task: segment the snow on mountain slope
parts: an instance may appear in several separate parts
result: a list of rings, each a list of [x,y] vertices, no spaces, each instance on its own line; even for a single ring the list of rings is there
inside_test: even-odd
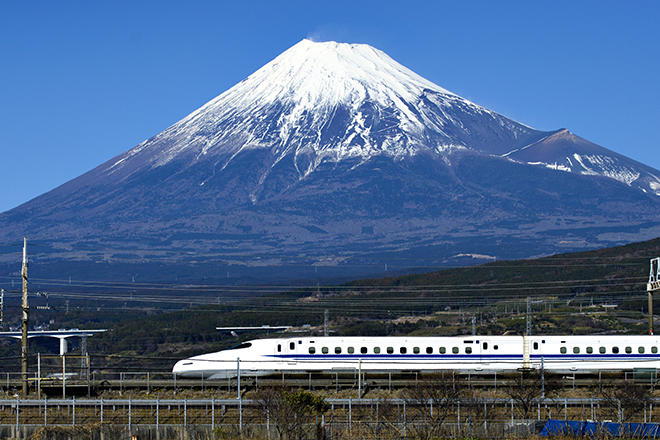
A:
[[[300,178],[308,175],[323,161],[338,162],[345,159],[367,160],[380,154],[398,159],[423,152],[441,154],[448,149],[469,148],[499,154],[540,139],[545,134],[472,103],[423,78],[395,61],[384,53],[367,45],[303,40],[245,79],[161,133],[137,146],[108,165],[107,173],[133,173],[144,166],[158,167],[180,159],[192,163],[213,156],[224,169],[242,150],[265,149],[271,153],[270,166],[274,166],[285,157],[292,155]],[[135,158],[142,166],[128,166]]]
[[[648,239],[660,232],[660,172],[563,131],[547,132],[536,130],[477,105],[425,79],[370,46],[303,40],[245,79],[167,129],[83,175],[0,216],[0,239],[7,242],[24,235],[40,241],[42,250],[48,245],[53,259],[77,259],[102,264],[126,261],[131,269],[147,262],[214,261],[213,267],[270,266],[306,267],[323,261],[354,268],[352,274],[395,261],[401,267],[451,264],[456,255],[513,258]],[[15,256],[0,253],[0,262]]]
[[[540,140],[522,148],[515,150],[503,155],[508,158],[535,165],[543,165],[549,168],[585,175],[602,176],[616,180],[643,191],[660,196],[660,179],[656,170],[577,136],[566,129],[562,129]]]

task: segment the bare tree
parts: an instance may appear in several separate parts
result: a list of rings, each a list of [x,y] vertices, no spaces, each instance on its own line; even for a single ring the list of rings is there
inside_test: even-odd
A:
[[[310,424],[315,426],[316,436],[319,440],[323,438],[323,428],[319,422],[312,422],[329,409],[329,404],[320,396],[304,390],[292,391],[282,385],[274,387],[263,387],[256,394],[255,399],[261,408],[266,411],[280,439],[292,440],[305,438],[308,433]]]
[[[632,419],[635,415],[639,415],[649,403],[651,398],[651,391],[649,385],[637,384],[631,381],[617,382],[610,380],[602,384],[600,395],[606,405],[617,411],[619,421],[624,420],[624,414],[627,419]]]
[[[376,404],[369,407],[369,413],[365,415],[370,422],[361,424],[361,427],[364,432],[366,438],[381,439],[398,439],[402,438],[402,432],[400,422],[401,418],[398,406],[392,402],[390,398],[381,398],[377,400]]]
[[[462,396],[465,387],[462,379],[458,379],[453,373],[440,373],[426,376],[419,380],[416,385],[405,392],[405,396],[410,405],[410,428],[415,438],[424,440],[441,437],[444,433],[444,424],[455,406],[458,399]]]
[[[528,419],[538,400],[541,399],[543,391],[548,398],[560,388],[560,384],[554,377],[545,375],[541,372],[537,370],[522,370],[513,378],[511,384],[505,388],[506,395],[514,401],[514,405],[518,410],[522,419]]]

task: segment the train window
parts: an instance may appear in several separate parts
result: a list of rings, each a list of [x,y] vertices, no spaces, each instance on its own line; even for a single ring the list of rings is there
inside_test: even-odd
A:
[[[533,345],[534,350],[538,350],[539,346],[538,342],[534,342]]]
[[[651,352],[655,354],[656,352],[657,354],[658,350],[657,346],[653,346],[651,349]]]
[[[328,347],[322,347],[322,353],[324,354],[328,354],[329,352],[329,351]]]
[[[375,354],[380,354],[380,347],[374,347],[374,349],[373,350]]]
[[[642,354],[645,353],[645,348],[640,346],[639,348],[638,346],[638,353]]]
[[[472,348],[470,347],[465,347],[465,353],[467,354],[471,354],[472,352]]]
[[[573,353],[578,354],[580,353],[580,348],[578,347],[573,347]]]
[[[360,351],[362,355],[363,354],[367,354],[368,351],[367,347],[361,347]]]
[[[402,354],[406,354],[407,352],[407,348],[405,347],[401,347],[400,349],[400,353]]]
[[[460,352],[459,351],[458,347],[453,347],[452,349],[452,353],[456,354]]]
[[[439,349],[439,353],[444,354],[446,353],[446,348],[444,347],[440,347]]]
[[[601,354],[605,354],[606,352],[606,348],[601,346],[599,349],[599,351]]]
[[[482,345],[484,350],[486,350],[488,348],[488,344],[487,342],[483,342],[483,344]]]
[[[590,346],[586,348],[586,352],[589,354],[592,354],[593,352],[593,347],[590,347]]]
[[[349,354],[353,354],[354,352],[354,347],[349,347],[348,346],[347,351]]]
[[[248,342],[246,342],[232,347],[225,350],[231,350],[242,349],[251,347],[252,344]]]
[[[291,350],[295,349],[295,344],[294,342],[290,342],[290,348]]]
[[[341,351],[341,347],[335,347],[335,354],[341,354],[342,350]]]
[[[632,348],[630,346],[626,346],[628,347],[625,347],[625,352],[629,354],[632,353]]]
[[[612,347],[612,353],[616,354],[619,353],[619,348],[615,346],[616,347]]]
[[[315,354],[315,347],[311,346],[309,348],[309,353],[311,354]]]
[[[388,354],[392,354],[394,351],[393,347],[387,347],[387,350],[386,350]]]
[[[300,340],[299,339],[298,344],[302,344],[302,340]]]
[[[282,350],[282,348],[281,344],[278,344],[277,347],[277,352],[281,352]]]
[[[433,348],[431,347],[427,347],[426,349],[426,353],[428,354],[432,354],[433,352]]]
[[[494,345],[493,348],[494,350],[498,350],[498,345]]]
[[[567,353],[567,351],[566,347],[561,347],[560,349],[560,353],[563,354]]]
[[[420,352],[420,348],[418,347],[414,347],[413,349],[413,353],[415,354],[419,354]]]

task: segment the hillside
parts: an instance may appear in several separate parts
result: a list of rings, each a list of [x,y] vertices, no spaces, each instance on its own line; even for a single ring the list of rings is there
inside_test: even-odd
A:
[[[621,333],[646,333],[646,299],[645,284],[648,278],[649,259],[660,255],[660,238],[649,241],[594,251],[559,255],[538,259],[496,262],[484,265],[392,278],[361,280],[342,285],[295,289],[253,298],[228,300],[219,305],[201,304],[180,297],[177,311],[158,311],[158,307],[147,309],[141,306],[149,300],[137,294],[133,301],[105,299],[102,303],[72,302],[70,311],[62,314],[62,309],[33,313],[36,322],[54,321],[51,327],[106,327],[112,329],[109,333],[91,338],[89,345],[99,367],[110,365],[132,368],[167,369],[174,360],[187,355],[220,349],[246,339],[267,336],[264,332],[241,334],[236,338],[216,331],[215,326],[294,325],[305,333],[322,334],[323,310],[329,309],[331,330],[341,335],[404,335],[408,334],[433,335],[468,334],[474,317],[477,332],[492,334],[524,332],[526,297],[531,296],[534,332],[550,334]],[[18,344],[6,342],[2,348],[3,356],[17,356]],[[56,346],[40,343],[43,352],[56,350]],[[58,304],[56,295],[51,303]]]

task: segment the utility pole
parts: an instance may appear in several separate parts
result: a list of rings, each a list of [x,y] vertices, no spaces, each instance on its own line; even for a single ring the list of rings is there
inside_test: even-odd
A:
[[[328,309],[325,309],[324,312],[324,336],[329,336],[329,313]]]
[[[28,271],[27,248],[27,239],[24,238],[22,269],[22,328],[21,361],[22,382],[23,380],[22,391],[24,396],[28,395],[29,390],[28,373],[28,330],[29,316],[28,293]]]
[[[649,322],[649,334],[654,335],[653,309],[653,293],[660,290],[660,258],[655,258],[650,260],[650,267],[649,280],[647,285],[648,299],[648,310],[649,314],[648,318]]]
[[[476,335],[476,315],[473,315],[471,319],[472,329],[472,335]]]
[[[531,303],[529,295],[526,300],[526,333],[527,337],[532,335],[532,331],[531,310]]]
[[[0,292],[0,323],[4,323],[4,289],[1,289]]]

